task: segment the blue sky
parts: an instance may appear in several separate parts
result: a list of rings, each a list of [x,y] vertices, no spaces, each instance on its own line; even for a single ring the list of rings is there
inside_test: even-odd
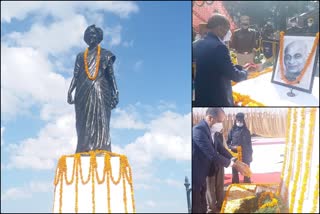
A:
[[[191,177],[191,62],[191,2],[24,2],[17,3],[1,2],[1,212],[51,212],[53,200],[53,177],[58,158],[62,155],[74,153],[76,146],[76,138],[74,108],[66,103],[67,91],[72,77],[75,55],[86,48],[83,38],[83,32],[88,25],[95,24],[104,30],[104,39],[101,46],[111,50],[117,57],[114,67],[116,78],[120,93],[120,102],[116,110],[112,111],[111,132],[113,151],[126,154],[132,166],[137,212],[187,212],[185,188],[183,184],[185,176]]]

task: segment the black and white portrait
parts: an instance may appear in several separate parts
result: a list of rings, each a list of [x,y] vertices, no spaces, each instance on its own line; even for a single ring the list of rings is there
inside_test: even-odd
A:
[[[283,66],[282,65],[283,70],[280,70],[280,54],[278,54],[276,64],[272,78],[272,82],[275,83],[306,92],[311,93],[314,76],[316,70],[317,56],[316,56],[318,52],[316,51],[311,58],[311,62],[307,68],[306,67],[306,72],[302,75],[303,70],[306,65],[307,60],[311,52],[315,37],[309,36],[284,36],[283,56],[282,60]]]

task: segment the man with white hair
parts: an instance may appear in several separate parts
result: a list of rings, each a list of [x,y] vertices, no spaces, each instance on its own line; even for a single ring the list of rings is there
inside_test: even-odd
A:
[[[285,47],[284,55],[285,75],[286,79],[290,81],[295,81],[297,77],[301,74],[303,68],[306,62],[307,54],[307,47],[306,43],[299,41],[294,41],[290,43]]]

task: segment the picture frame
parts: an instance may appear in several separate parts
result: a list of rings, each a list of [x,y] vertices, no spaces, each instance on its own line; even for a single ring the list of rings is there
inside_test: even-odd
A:
[[[285,77],[292,81],[295,80],[297,75],[301,73],[302,68],[303,68],[310,53],[314,42],[316,38],[314,34],[301,33],[297,34],[285,34],[284,37],[283,58],[282,63],[283,61],[284,73]],[[284,81],[281,77],[280,70],[280,58],[279,60],[280,45],[276,55],[274,70],[273,70],[271,82],[280,85],[287,87],[291,89],[294,89],[308,93],[312,94],[312,89],[317,67],[318,59],[318,45],[315,53],[312,58],[311,62],[306,72],[302,77],[300,82],[296,84],[289,84]],[[289,53],[286,55],[285,53]]]

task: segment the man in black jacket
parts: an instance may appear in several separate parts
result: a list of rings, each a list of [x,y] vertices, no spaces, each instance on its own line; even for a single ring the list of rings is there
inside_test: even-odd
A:
[[[252,147],[251,136],[250,132],[247,127],[244,118],[244,114],[240,112],[241,113],[237,113],[235,122],[233,126],[228,135],[227,145],[233,152],[237,152],[236,148],[238,147],[236,146],[241,146],[242,150],[242,162],[246,163],[249,167],[252,160],[252,154],[253,152]],[[233,168],[232,171],[233,176],[232,177],[232,183],[239,183],[239,177],[238,172],[237,170]],[[248,177],[244,176],[244,183],[251,183],[250,177]]]
[[[201,194],[204,193],[203,189],[203,185],[206,184],[206,177],[210,175],[210,172],[212,168],[212,163],[216,166],[225,167],[234,167],[241,171],[242,169],[238,167],[238,161],[225,149],[215,149],[212,138],[211,133],[211,128],[215,126],[223,121],[225,116],[223,110],[220,108],[208,108],[205,119],[200,121],[197,125],[193,127],[192,138],[192,213],[202,213],[206,211],[201,202]]]
[[[194,106],[200,107],[219,106],[234,106],[232,94],[231,80],[238,82],[247,79],[247,72],[239,65],[234,66],[231,61],[228,49],[223,41],[224,38],[229,30],[230,26],[229,21],[223,16],[219,14],[215,14],[208,20],[207,27],[208,32],[204,38],[193,43],[193,59],[196,63],[195,86],[195,97]]]

